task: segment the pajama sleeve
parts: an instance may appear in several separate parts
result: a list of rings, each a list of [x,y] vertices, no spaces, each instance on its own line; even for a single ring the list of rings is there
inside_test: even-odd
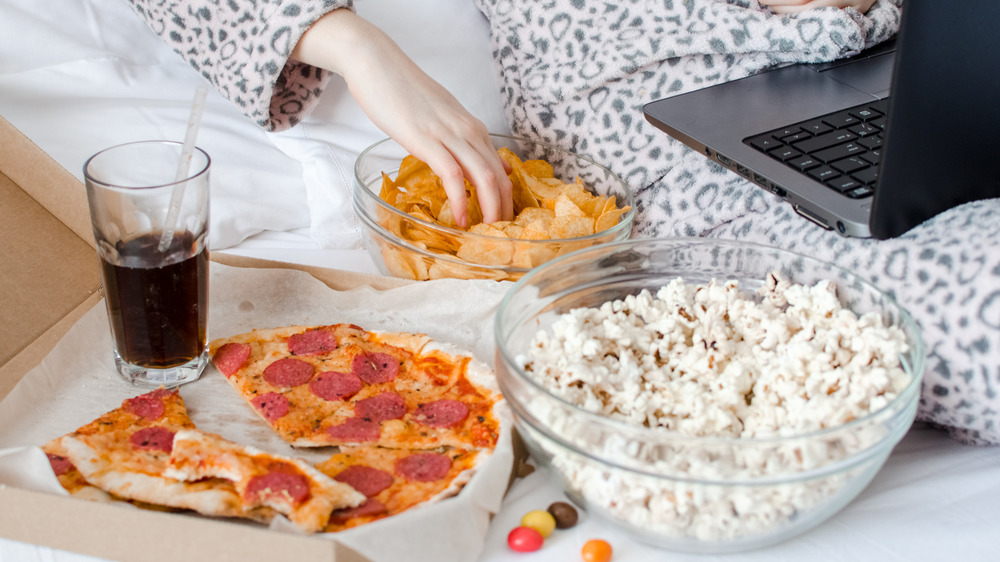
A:
[[[289,58],[301,35],[320,17],[337,8],[353,9],[353,0],[258,0],[251,2],[232,0],[128,0],[134,10],[148,26],[251,120],[268,131],[280,131],[295,126],[314,107],[331,76],[330,72]]]

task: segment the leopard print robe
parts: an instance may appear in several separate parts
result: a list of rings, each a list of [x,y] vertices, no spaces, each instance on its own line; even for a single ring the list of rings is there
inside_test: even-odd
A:
[[[353,8],[353,0],[258,0],[251,2],[208,0],[128,0],[133,9],[160,37],[242,112],[266,131],[281,131],[294,126],[313,109],[332,75],[329,71],[288,59],[301,36],[319,17],[337,8]]]
[[[591,156],[610,167],[630,184],[637,198],[636,237],[700,236],[738,239],[776,246],[835,262],[891,293],[918,320],[928,352],[918,419],[948,428],[954,436],[968,443],[1000,444],[1000,199],[969,203],[937,216],[897,238],[885,241],[844,238],[819,228],[795,214],[787,204],[663,134],[643,119],[642,105],[656,99],[743,77],[781,63],[831,61],[882,41],[898,29],[902,0],[879,0],[867,14],[825,7],[790,17],[777,17],[753,0],[624,0],[613,2],[575,0],[475,0],[490,21],[495,60],[502,79],[506,113],[515,134],[545,141]]]

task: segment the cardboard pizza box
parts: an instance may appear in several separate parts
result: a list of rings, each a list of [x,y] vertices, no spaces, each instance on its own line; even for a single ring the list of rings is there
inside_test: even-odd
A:
[[[0,116],[0,236],[4,247],[0,259],[0,402],[61,338],[103,295],[84,188],[78,180]],[[173,560],[204,561],[238,560],[243,561],[298,560],[332,562],[366,562],[366,558],[333,540],[274,532],[266,529],[195,517],[133,509],[31,491],[0,485],[0,537],[112,560],[150,562]],[[283,267],[306,271],[336,290],[365,285],[384,290],[407,283],[401,280],[222,254],[214,253],[211,260],[237,267]]]

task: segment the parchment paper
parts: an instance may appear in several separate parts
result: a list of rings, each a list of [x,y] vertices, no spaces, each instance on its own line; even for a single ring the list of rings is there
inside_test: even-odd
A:
[[[502,296],[511,284],[488,281],[434,280],[382,291],[364,287],[346,291],[333,290],[307,273],[292,270],[235,268],[212,262],[210,276],[209,339],[218,338],[262,328],[292,325],[318,325],[349,322],[371,330],[419,332],[472,351],[479,359],[493,366],[493,317]],[[65,495],[50,469],[44,454],[36,448],[51,439],[70,432],[118,406],[125,399],[150,390],[125,383],[114,371],[111,337],[103,300],[78,322],[36,368],[29,372],[0,404],[0,484]],[[498,448],[459,496],[436,504],[415,508],[396,516],[350,530],[321,536],[341,541],[375,562],[428,559],[466,561],[478,558],[491,515],[499,510],[513,463],[509,418],[505,420]],[[295,449],[286,444],[250,408],[219,372],[210,365],[199,380],[179,387],[190,416],[199,429],[274,453],[303,458],[313,463],[329,458],[334,449]],[[271,526],[276,532],[288,528],[278,520]]]

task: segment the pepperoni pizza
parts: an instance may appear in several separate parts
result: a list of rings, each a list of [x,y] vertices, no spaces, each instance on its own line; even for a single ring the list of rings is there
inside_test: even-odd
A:
[[[492,453],[498,440],[503,402],[491,370],[469,354],[417,334],[366,331],[352,324],[298,326],[256,331],[211,342],[210,347],[214,365],[267,424],[292,445],[300,447],[339,447],[327,460],[314,467],[301,460],[273,455],[196,429],[177,390],[160,389],[124,401],[121,406],[72,433],[49,442],[43,447],[61,484],[73,495],[93,499],[124,500],[146,507],[193,510],[206,515],[247,518],[267,523],[280,513],[306,532],[344,530],[456,494]]]
[[[341,530],[393,515],[419,504],[429,503],[456,494],[493,450],[499,436],[502,401],[492,370],[468,353],[432,340],[424,334],[367,331],[349,323],[323,326],[295,326],[255,331],[213,341],[209,346],[214,365],[266,423],[292,445],[302,447],[339,446],[339,452],[317,466],[322,472],[361,491],[368,499],[357,507],[335,511],[326,530]]]
[[[501,398],[491,369],[469,354],[431,340],[427,335],[368,331],[354,325],[340,324],[314,327],[297,326],[255,331],[210,342],[213,363],[266,423],[294,447],[367,444],[400,449],[431,449],[445,446],[468,449],[492,449],[498,437],[499,421],[495,410]]]
[[[281,512],[307,532],[322,531],[334,510],[357,506],[365,500],[365,496],[345,484],[335,481],[301,461],[270,455],[196,431],[177,390],[159,389],[124,401],[121,406],[73,432],[49,442],[43,447],[61,484],[73,495],[93,499],[126,500],[144,507],[152,506],[191,510],[207,515],[243,518],[266,522]],[[195,472],[190,466],[196,454],[199,464],[210,466],[239,465],[229,470]]]

